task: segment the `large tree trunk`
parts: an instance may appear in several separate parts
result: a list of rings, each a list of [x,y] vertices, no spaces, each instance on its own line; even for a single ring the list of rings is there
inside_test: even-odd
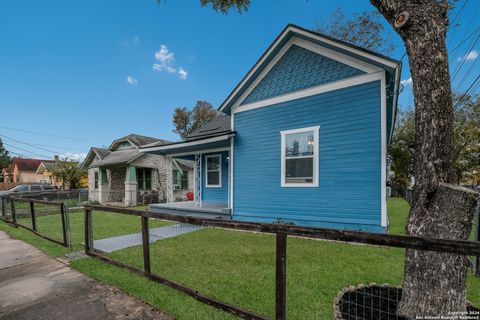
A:
[[[470,233],[475,204],[475,193],[450,185],[454,180],[453,160],[454,156],[453,135],[453,113],[451,88],[446,41],[448,1],[441,2],[434,0],[413,1],[395,0],[371,0],[371,2],[393,27],[403,40],[408,54],[413,85],[415,108],[415,184],[413,192],[413,202],[408,221],[407,234],[413,235],[451,239],[467,239]],[[466,258],[459,255],[407,250],[402,300],[397,313],[413,319],[417,316],[446,315],[451,311],[466,311],[466,300],[465,295],[467,264]]]

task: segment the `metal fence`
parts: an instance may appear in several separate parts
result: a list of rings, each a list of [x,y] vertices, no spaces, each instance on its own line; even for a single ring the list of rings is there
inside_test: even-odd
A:
[[[35,192],[15,193],[14,195],[15,197],[26,198],[45,201],[62,202],[66,203],[70,208],[81,207],[85,204],[89,203],[89,196],[88,189],[76,189],[74,190],[63,190],[51,192]]]
[[[361,253],[365,250],[382,250],[382,247],[412,249],[423,252],[461,255],[478,257],[480,253],[480,243],[472,241],[450,240],[430,238],[304,227],[288,225],[244,222],[140,211],[113,207],[86,205],[84,209],[85,237],[85,251],[88,255],[117,266],[125,268],[183,293],[203,303],[244,319],[269,319],[255,308],[258,299],[274,296],[275,319],[287,319],[287,238],[290,246],[300,241],[323,240],[319,242],[311,242],[306,248],[312,250],[316,244],[321,243],[334,246],[350,243],[353,250],[350,255],[360,254],[356,261],[359,265],[343,265],[345,269],[351,267],[353,271],[373,273],[373,270],[360,270]],[[265,266],[255,269],[255,263],[271,254],[260,250],[261,244],[272,247],[272,261],[273,266],[274,286],[266,285],[273,295],[265,294],[265,289],[258,291],[252,291],[244,283],[256,284],[264,280],[265,274],[257,276],[249,273],[247,268],[240,268],[242,283],[237,286],[223,283],[228,289],[227,296],[237,297],[250,294],[255,297],[247,309],[238,306],[234,298],[222,299],[210,289],[204,293],[192,287],[198,287],[198,283],[209,285],[214,280],[208,275],[229,270],[219,270],[212,259],[210,265],[203,267],[209,271],[191,281],[186,281],[187,275],[179,276],[174,263],[165,260],[180,256],[177,260],[184,259],[186,272],[193,273],[200,269],[198,256],[211,254],[231,262],[233,266],[241,261],[230,261],[233,257],[227,252],[213,252],[207,247],[199,247],[200,236],[204,235],[211,245],[226,240],[209,233],[228,234],[243,246],[245,237],[254,237],[251,252],[239,246],[225,250],[238,250],[247,255],[255,255],[252,270],[265,273]],[[388,286],[362,285],[358,288],[349,287],[341,291],[335,300],[334,319],[405,319],[396,315],[396,307],[401,294],[401,289]],[[111,226],[100,226],[100,222],[106,214],[117,215],[114,220],[120,223],[122,217],[136,218],[129,222],[131,234],[122,236],[117,235],[105,240],[95,234],[111,230]],[[312,263],[310,259],[315,252],[305,253],[303,261],[288,260],[293,265]],[[318,276],[319,286],[328,281],[323,274]],[[129,248],[125,255],[109,246],[124,248]],[[158,228],[158,222],[167,222],[174,223]],[[183,251],[196,252],[195,257],[190,257]],[[324,260],[346,258],[324,256]],[[307,286],[299,291],[305,293],[310,284],[303,284]],[[236,289],[242,294],[237,295],[230,293]],[[289,255],[298,256],[298,252],[290,251]],[[390,252],[374,253],[379,257]],[[322,294],[319,290],[317,299],[321,299]],[[301,281],[302,274],[294,279]],[[399,261],[395,261],[393,265],[400,265]],[[135,227],[131,221],[137,221]],[[161,242],[164,246],[155,246]],[[299,303],[301,296],[294,303]],[[295,276],[289,272],[289,277]],[[129,242],[124,246],[123,241]],[[231,277],[231,273],[226,278]]]
[[[21,227],[30,231],[43,238],[66,247],[71,247],[70,218],[68,206],[65,202],[51,201],[46,201],[37,199],[3,195],[0,196],[1,208],[1,219],[14,227]],[[40,216],[47,216],[57,222],[53,224],[54,230],[49,229],[51,224],[45,226],[36,219]]]
[[[413,190],[409,188],[403,189],[395,188],[391,188],[391,192],[390,196],[393,197],[401,197],[405,199],[410,205],[412,204],[413,194]]]

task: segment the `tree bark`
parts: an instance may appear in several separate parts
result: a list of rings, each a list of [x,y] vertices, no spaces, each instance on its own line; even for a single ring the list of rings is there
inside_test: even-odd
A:
[[[450,239],[467,239],[470,233],[475,203],[475,194],[463,188],[457,188],[448,184],[454,181],[453,111],[451,86],[446,43],[448,1],[441,2],[434,0],[413,1],[395,0],[371,0],[371,2],[393,27],[403,40],[408,54],[413,86],[415,109],[415,184],[413,192],[413,201],[407,225],[407,234]],[[465,295],[467,264],[466,258],[458,255],[406,250],[405,271],[402,299],[397,312],[401,315],[413,319],[417,316],[445,315],[452,311],[466,311]]]

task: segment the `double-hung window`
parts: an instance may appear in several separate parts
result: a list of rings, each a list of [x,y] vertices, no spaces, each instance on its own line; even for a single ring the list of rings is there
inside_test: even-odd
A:
[[[138,189],[141,190],[151,190],[151,169],[149,168],[137,168],[136,171]]]
[[[206,167],[206,187],[215,187],[219,188],[222,187],[222,183],[221,160],[221,155],[211,155],[205,157]]]
[[[281,187],[318,187],[319,145],[319,126],[283,131],[281,131]]]

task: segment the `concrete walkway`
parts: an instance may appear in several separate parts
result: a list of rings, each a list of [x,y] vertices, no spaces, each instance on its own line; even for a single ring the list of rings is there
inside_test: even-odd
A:
[[[141,232],[126,235],[104,239],[94,241],[93,245],[94,249],[108,253],[139,245],[142,245],[142,237]],[[149,229],[149,233],[150,243],[163,239],[174,237],[202,229],[202,227],[194,225],[181,223],[168,226]]]
[[[0,231],[0,319],[45,320],[62,319],[77,320],[84,319],[93,320],[114,319],[131,320],[150,319],[171,320],[169,316],[154,310],[142,302],[109,285],[99,283],[72,269],[55,259],[44,254],[32,246],[18,240],[10,239],[6,233]]]

